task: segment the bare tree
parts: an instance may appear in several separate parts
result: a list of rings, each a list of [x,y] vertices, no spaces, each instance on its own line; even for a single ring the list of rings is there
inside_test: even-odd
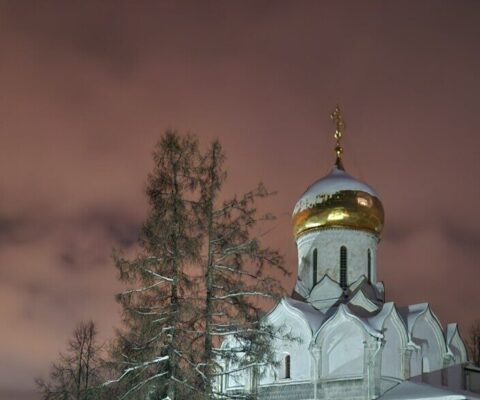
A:
[[[52,364],[50,375],[50,379],[46,381],[40,378],[36,379],[37,386],[42,394],[43,400],[84,400],[96,398],[97,387],[102,380],[100,376],[101,361],[100,356],[100,347],[97,343],[97,331],[93,321],[82,322],[77,325],[68,344],[68,348],[66,353],[60,353],[58,361]]]
[[[470,329],[470,332],[468,346],[470,352],[471,360],[475,365],[480,367],[480,320],[475,320]]]

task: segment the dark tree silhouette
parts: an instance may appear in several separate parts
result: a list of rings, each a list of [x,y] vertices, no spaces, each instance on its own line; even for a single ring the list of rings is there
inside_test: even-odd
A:
[[[468,343],[468,347],[470,354],[471,360],[473,364],[480,367],[480,319],[477,320],[471,325],[469,338]]]
[[[67,352],[59,354],[58,361],[52,364],[49,380],[46,381],[40,378],[36,379],[37,386],[41,392],[43,400],[86,400],[98,398],[98,386],[102,380],[100,373],[101,368],[100,347],[97,343],[97,331],[93,321],[82,322],[77,325],[69,342]]]
[[[116,378],[107,382],[105,386],[115,386],[123,398],[142,399],[210,399],[219,395],[214,384],[219,375],[231,373],[225,365],[235,365],[234,370],[254,369],[273,360],[270,344],[276,333],[270,326],[260,322],[261,300],[277,298],[283,293],[280,284],[266,271],[271,267],[283,273],[282,258],[278,252],[262,246],[259,239],[259,223],[273,219],[270,215],[259,216],[254,202],[271,194],[261,185],[244,195],[227,200],[222,199],[221,192],[226,176],[223,166],[225,156],[218,141],[214,141],[204,154],[200,151],[196,138],[169,131],[161,138],[154,151],[154,171],[149,175],[146,193],[151,206],[141,234],[139,254],[131,261],[117,254],[115,259],[121,280],[130,287],[118,296],[123,311],[123,328],[119,330],[112,353],[112,366],[119,372]],[[220,348],[225,337],[233,338],[238,344],[235,348]]]

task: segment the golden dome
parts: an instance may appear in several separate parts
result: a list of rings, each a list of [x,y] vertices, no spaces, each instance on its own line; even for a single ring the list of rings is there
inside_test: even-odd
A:
[[[384,212],[383,207],[377,195],[371,187],[364,183],[353,178],[344,171],[341,165],[337,162],[328,175],[312,184],[302,196],[295,206],[293,214],[293,232],[296,239],[303,234],[314,230],[337,227],[364,230],[377,235],[381,233],[384,223]]]

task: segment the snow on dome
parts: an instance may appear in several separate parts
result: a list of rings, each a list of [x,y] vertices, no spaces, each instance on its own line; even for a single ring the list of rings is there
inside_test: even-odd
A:
[[[378,198],[377,193],[368,185],[354,178],[345,172],[345,171],[334,166],[331,170],[329,174],[310,185],[296,204],[293,214],[294,214],[311,207],[316,204],[319,197],[327,195],[332,195],[340,191],[350,190],[353,191],[362,191]]]
[[[328,175],[318,180],[309,187],[297,202],[293,214],[294,235],[296,239],[302,234],[315,229],[334,227],[339,227],[364,230],[379,235],[383,229],[384,217],[383,207],[375,191],[368,185],[352,177],[336,165],[332,169]]]

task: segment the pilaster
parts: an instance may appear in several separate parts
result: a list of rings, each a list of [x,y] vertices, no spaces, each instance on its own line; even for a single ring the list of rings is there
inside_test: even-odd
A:
[[[384,344],[384,339],[369,337],[364,343],[365,354],[364,379],[364,387],[365,399],[369,400],[374,399],[380,396],[381,388],[381,354]]]
[[[402,370],[403,379],[408,380],[411,376],[411,360],[414,349],[412,346],[407,345],[404,349],[402,349],[403,356],[402,365],[403,366]]]
[[[313,341],[309,349],[312,356],[313,361],[312,366],[313,366],[312,375],[313,389],[314,395],[313,399],[316,400],[323,398],[322,388],[320,383],[321,381],[321,347],[317,346]]]

